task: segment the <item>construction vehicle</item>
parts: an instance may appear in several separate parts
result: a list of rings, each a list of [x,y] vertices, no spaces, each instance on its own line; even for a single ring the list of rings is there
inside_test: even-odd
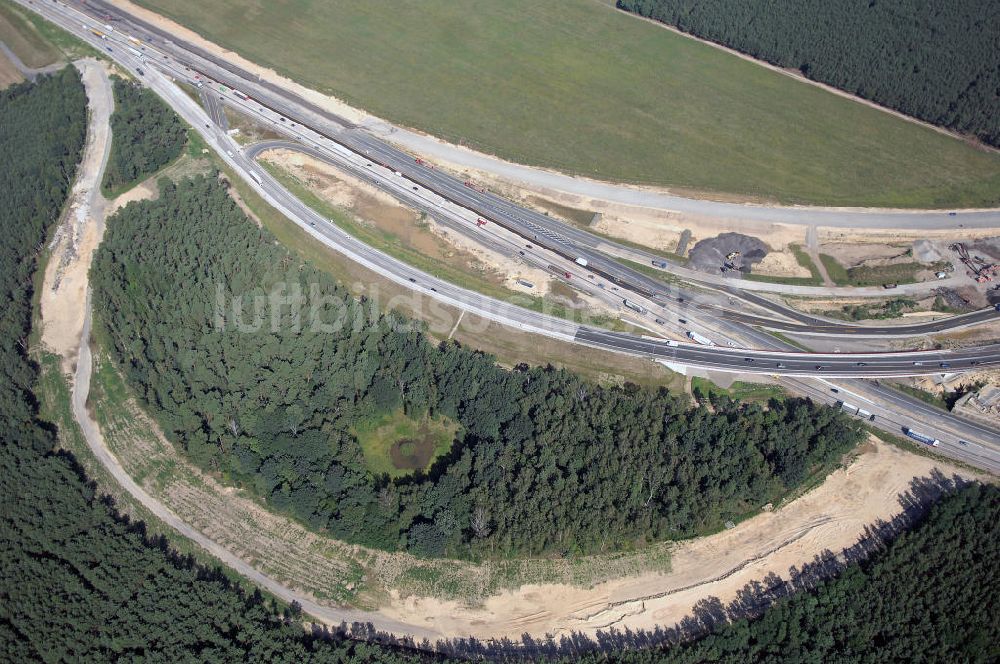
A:
[[[572,274],[570,272],[566,271],[563,273],[565,278],[568,279],[572,278]]]
[[[477,218],[477,222],[476,223],[478,227],[482,227],[486,225],[487,221],[486,220],[481,218]]]
[[[921,433],[914,431],[908,427],[903,426],[903,430],[904,434],[913,439],[933,447],[937,447],[941,444],[939,440]]]
[[[716,346],[717,344],[710,339],[696,332],[692,331],[688,331],[687,336],[694,341],[699,344],[707,346]]]
[[[485,189],[482,187],[477,185],[470,180],[468,180],[463,183],[465,186],[481,193],[485,193]]]
[[[580,257],[577,257],[574,262],[579,265],[585,267],[588,265],[588,261],[584,258]]]
[[[1000,265],[989,262],[979,256],[971,256],[966,246],[960,241],[949,246],[949,248],[957,253],[960,259],[966,266],[969,270],[968,275],[973,278],[979,283],[984,283],[992,281],[993,277],[1000,274]]]
[[[644,314],[647,313],[647,309],[636,303],[628,299],[624,299],[623,302],[624,306],[640,314]]]

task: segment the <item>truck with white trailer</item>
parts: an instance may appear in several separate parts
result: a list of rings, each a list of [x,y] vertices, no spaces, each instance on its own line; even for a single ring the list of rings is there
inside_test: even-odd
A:
[[[716,343],[710,339],[696,332],[692,331],[688,331],[687,336],[694,341],[699,344],[707,346],[716,346]]]
[[[941,444],[939,440],[916,431],[904,426],[902,431],[910,438],[933,447],[937,447]]]
[[[648,310],[641,305],[626,298],[622,301],[625,307],[634,311],[640,314],[645,314]]]

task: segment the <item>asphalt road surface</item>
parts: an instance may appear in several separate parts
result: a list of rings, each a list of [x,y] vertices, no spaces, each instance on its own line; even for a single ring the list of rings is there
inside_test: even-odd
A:
[[[502,223],[522,236],[570,259],[583,258],[610,280],[640,292],[665,292],[663,283],[608,259],[603,251],[623,257],[637,258],[646,265],[662,258],[653,253],[623,246],[532,210],[527,210],[488,192],[465,186],[461,181],[426,164],[420,164],[411,156],[361,129],[354,127],[345,119],[328,112],[276,85],[266,82],[226,61],[172,36],[106,3],[95,1],[88,4],[112,17],[116,24],[134,29],[134,33],[152,41],[158,48],[170,53],[181,63],[203,73],[231,87],[250,93],[252,98],[299,125],[308,125],[321,134],[365,155],[417,184],[433,190],[497,223]],[[668,264],[666,270],[689,279],[711,279],[694,271]],[[783,323],[773,323],[773,317],[759,320],[743,319],[748,326],[771,322],[781,330]],[[836,324],[828,321],[823,324],[823,334],[832,334]],[[1000,226],[1000,212],[991,212],[991,225]],[[808,211],[809,208],[760,208],[764,210]],[[942,213],[932,213],[932,218],[954,219]],[[871,333],[858,328],[852,334]],[[690,201],[694,204],[712,204],[707,201]],[[856,211],[850,214],[866,215],[870,212]],[[739,321],[740,313],[729,314]],[[866,227],[875,223],[867,220]]]
[[[703,215],[779,223],[851,228],[947,229],[1000,227],[1000,210],[942,211],[894,211],[848,208],[819,208],[736,204],[680,197],[609,183],[602,183],[521,166],[507,165],[519,169],[519,178],[543,186],[615,202],[666,209]],[[173,36],[129,14],[122,9],[102,0],[89,0],[86,5],[115,20],[126,22],[136,29],[135,34],[154,38],[160,48],[164,40],[183,49],[189,57],[195,57],[245,81],[256,81],[256,87],[273,93],[277,108],[292,117],[298,115],[297,109],[303,109],[324,119],[329,124],[346,130],[344,140],[379,150],[380,154],[393,160],[408,177],[417,178],[419,169],[408,155],[388,145],[368,131],[295,95],[279,86],[261,80],[246,71],[191,44],[178,40]],[[497,165],[506,163],[487,158],[487,162],[474,166],[489,171],[498,170]]]
[[[575,324],[469,292],[438,280],[358,242],[304,205],[239,152],[238,148],[222,130],[212,125],[204,110],[157,71],[150,71],[144,80],[205,137],[206,141],[271,204],[327,245],[382,275],[430,298],[511,326],[560,339],[622,349],[626,352],[655,354],[637,337],[608,337],[601,331],[581,332]],[[918,354],[882,353],[840,357],[823,355],[815,359],[800,353],[784,353],[780,343],[748,326],[722,320],[707,322],[723,334],[743,335],[768,350],[745,351],[685,344],[683,353],[667,357],[665,361],[677,365],[684,362],[725,371],[737,371],[739,361],[745,363],[739,371],[774,374],[787,373],[786,383],[794,386],[809,377],[800,362],[814,362],[812,376],[868,376],[883,371],[911,374],[940,373],[952,362],[972,364],[974,354],[982,366],[998,366],[996,346],[964,351],[952,357],[935,352]],[[993,430],[975,427],[942,412],[926,413],[922,404],[906,397],[894,397],[902,412],[911,415],[912,426],[956,445],[956,457],[994,469],[1000,435]],[[128,53],[122,35],[116,34],[108,41],[98,40],[86,30],[81,30],[80,15],[49,15],[55,22],[98,47],[107,47],[116,61],[133,70],[146,63]],[[875,403],[887,403],[889,398],[868,382],[856,381],[858,395]],[[951,421],[956,420],[971,433],[976,449],[951,440],[959,429]],[[794,356],[797,362],[794,368],[777,358]],[[756,368],[758,362],[774,362],[773,367]],[[410,184],[400,173],[396,186]],[[836,372],[817,367],[836,366]],[[563,242],[562,237],[554,236],[553,242]],[[151,53],[146,57],[159,58],[159,54]],[[168,62],[164,68],[176,67]],[[476,191],[461,184],[462,189]],[[805,390],[816,390],[815,384]]]
[[[666,284],[609,261],[603,255],[567,249],[573,243],[560,233],[548,232],[530,220],[522,224],[517,220],[525,216],[537,214],[491,194],[484,194],[503,202],[486,213],[466,199],[466,185],[454,185],[454,179],[447,175],[439,182],[431,183],[407,179],[444,196],[459,205],[500,223],[534,245],[550,248],[551,243],[560,243],[557,254],[572,260],[582,257],[589,261],[586,270],[573,264],[571,273],[596,272],[606,277],[620,289],[630,289],[626,284],[642,283],[642,292],[656,303],[672,302],[683,310],[699,309],[703,315],[743,324],[777,331],[826,336],[849,335],[856,337],[908,337],[938,333],[1000,319],[1000,314],[991,307],[977,312],[935,321],[906,325],[855,325],[835,322],[800,312],[753,293],[744,293],[732,287],[725,289],[733,296],[790,319],[783,320],[772,315],[755,315],[709,304],[693,292]],[[255,159],[262,153],[272,149],[285,149],[304,153],[344,169],[346,161],[331,159],[330,151],[291,140],[268,140],[249,146],[245,151],[248,157]],[[378,178],[352,168],[354,174],[383,189],[387,177]],[[265,114],[244,104],[242,110],[258,114],[266,122],[273,121]],[[356,153],[371,158],[374,149],[355,148]]]

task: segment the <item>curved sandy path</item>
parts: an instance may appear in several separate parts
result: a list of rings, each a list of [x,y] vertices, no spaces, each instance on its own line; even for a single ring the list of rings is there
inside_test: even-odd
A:
[[[82,276],[82,293],[61,283],[59,288],[45,290],[52,295],[47,311],[44,307],[42,315],[70,321],[61,326],[57,337],[49,336],[50,343],[55,339],[59,345],[49,347],[64,356],[64,366],[72,360],[72,352],[76,353],[76,370],[72,385],[72,410],[91,451],[125,490],[158,518],[181,534],[197,543],[219,560],[286,602],[298,602],[304,610],[331,625],[356,622],[371,623],[378,629],[400,634],[434,638],[436,633],[397,622],[372,613],[319,605],[254,569],[251,565],[190,526],[134,481],[107,448],[99,427],[87,408],[93,362],[90,348],[91,304],[86,275],[104,228],[104,207],[100,187],[110,148],[110,115],[113,104],[112,88],[107,73],[100,63],[87,59],[74,63],[81,72],[89,103],[87,143],[72,195],[70,222],[74,230],[90,238],[89,249],[86,253],[71,251],[65,254],[74,272]],[[68,349],[64,343],[70,335],[78,316],[79,322],[78,345]]]
[[[687,615],[698,600],[712,596],[728,603],[745,584],[773,573],[786,576],[789,567],[807,562],[825,550],[838,551],[855,543],[872,521],[892,518],[902,510],[897,496],[906,491],[913,478],[930,475],[934,469],[965,476],[970,474],[886,445],[871,445],[852,464],[833,473],[822,486],[776,511],[764,512],[728,531],[676,545],[670,572],[630,576],[585,588],[562,584],[526,585],[516,590],[484,597],[474,606],[427,597],[403,597],[387,588],[389,598],[378,611],[362,611],[321,603],[259,571],[253,564],[187,523],[147,489],[136,483],[108,448],[87,407],[92,365],[89,343],[90,313],[89,297],[83,301],[84,316],[77,349],[78,358],[72,390],[72,408],[91,450],[121,486],[166,524],[197,543],[223,563],[285,601],[298,602],[307,613],[328,624],[360,622],[391,633],[430,639],[472,637],[484,639],[504,637],[516,640],[526,633],[537,637],[575,632],[590,635],[609,627],[644,629],[673,625]],[[91,100],[110,91],[106,74],[96,63],[81,62],[80,66]],[[104,160],[86,159],[80,182],[98,183]],[[243,510],[261,509],[248,499],[231,493],[226,500]],[[102,135],[93,125],[95,140],[88,143],[88,150],[106,150],[96,138]],[[286,519],[289,530],[303,527]],[[104,116],[92,112],[92,124]]]

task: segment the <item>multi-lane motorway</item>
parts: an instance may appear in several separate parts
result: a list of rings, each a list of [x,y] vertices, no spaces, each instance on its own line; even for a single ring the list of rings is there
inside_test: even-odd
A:
[[[792,376],[825,377],[888,377],[912,375],[916,370],[931,373],[950,373],[984,366],[983,356],[990,357],[989,365],[1000,366],[1000,343],[973,349],[939,350],[899,353],[812,353],[751,350],[728,351],[720,354],[715,347],[686,344],[682,345],[667,341],[591,328],[579,327],[575,339],[586,344],[645,355],[684,366],[694,366],[739,373],[759,373]]]
[[[198,72],[228,87],[250,93],[251,99],[245,106],[279,116],[284,123],[274,128],[299,140],[314,132],[314,137],[332,140],[404,177],[408,180],[509,229],[524,238],[570,260],[587,259],[589,270],[630,291],[663,301],[673,298],[675,303],[701,304],[695,292],[677,293],[677,289],[610,258],[606,254],[640,260],[648,265],[662,258],[653,253],[621,245],[538,212],[521,207],[470,182],[465,182],[406,153],[354,126],[349,122],[277,86],[270,84],[222,59],[183,41],[106,3],[91,1],[87,5],[156,44],[156,48],[184,67],[177,71],[177,76],[191,78]],[[775,315],[758,316],[728,309],[715,309],[711,315],[735,322],[779,331],[829,335],[842,333],[857,336],[900,336],[932,333],[991,320],[995,313],[989,310],[978,312],[964,319],[936,321],[900,331],[891,326],[850,325],[802,315],[787,321],[788,309],[756,295],[751,302]],[[696,272],[668,264],[667,270],[693,279],[708,278]],[[750,301],[749,295],[734,289],[735,296]],[[241,101],[231,96],[226,103]],[[293,122],[298,131],[291,131]]]
[[[299,201],[246,157],[219,126],[225,116],[213,102],[207,103],[211,118],[167,78],[186,76],[184,68],[193,63],[206,76],[218,81],[228,75],[227,86],[260,94],[252,81],[234,81],[230,73],[212,71],[194,55],[181,51],[181,60],[176,59],[177,44],[167,44],[165,50],[130,51],[126,22],[118,21],[119,29],[100,40],[89,31],[104,24],[56,3],[45,5],[42,14],[98,47],[110,50],[110,55],[131,70],[145,68],[144,80],[193,125],[234,169],[276,207],[316,237],[343,254],[390,279],[434,299],[519,328],[573,342],[654,356],[675,366],[695,366],[733,372],[779,374],[802,391],[833,401],[843,386],[806,379],[819,377],[909,375],[963,370],[975,366],[1000,366],[1000,355],[997,345],[962,351],[935,351],[916,354],[890,353],[814,355],[794,352],[742,320],[723,319],[715,312],[690,308],[692,324],[696,313],[705,329],[714,328],[722,339],[739,339],[764,350],[748,351],[648,339],[581,328],[575,324],[469,292],[427,275],[355,240]],[[513,219],[522,231],[556,246],[553,255],[571,265],[571,259],[592,256],[595,261],[587,266],[611,284],[625,285],[624,280],[639,276],[639,294],[649,305],[677,308],[678,291],[621,266],[604,255],[575,247],[576,228],[557,226],[535,224],[534,212],[522,210],[508,201],[447,178],[440,192],[381,163],[385,156],[379,143],[343,141],[343,129],[322,125],[324,134],[302,124],[300,116],[275,111],[279,103],[269,99],[264,106],[248,101],[241,110],[268,114],[275,126],[295,124],[301,140],[326,157],[360,170],[368,169],[397,196],[404,192],[441,213],[462,220],[463,211]],[[940,439],[950,454],[993,469],[1000,468],[996,433],[943,413],[925,413],[920,405],[867,381],[852,381],[852,398],[873,404],[869,410],[883,414],[875,424],[890,424],[899,433],[891,419],[893,413]],[[240,108],[241,99],[226,98],[226,102]],[[656,287],[642,292],[643,285]],[[409,165],[413,157],[403,156]]]

